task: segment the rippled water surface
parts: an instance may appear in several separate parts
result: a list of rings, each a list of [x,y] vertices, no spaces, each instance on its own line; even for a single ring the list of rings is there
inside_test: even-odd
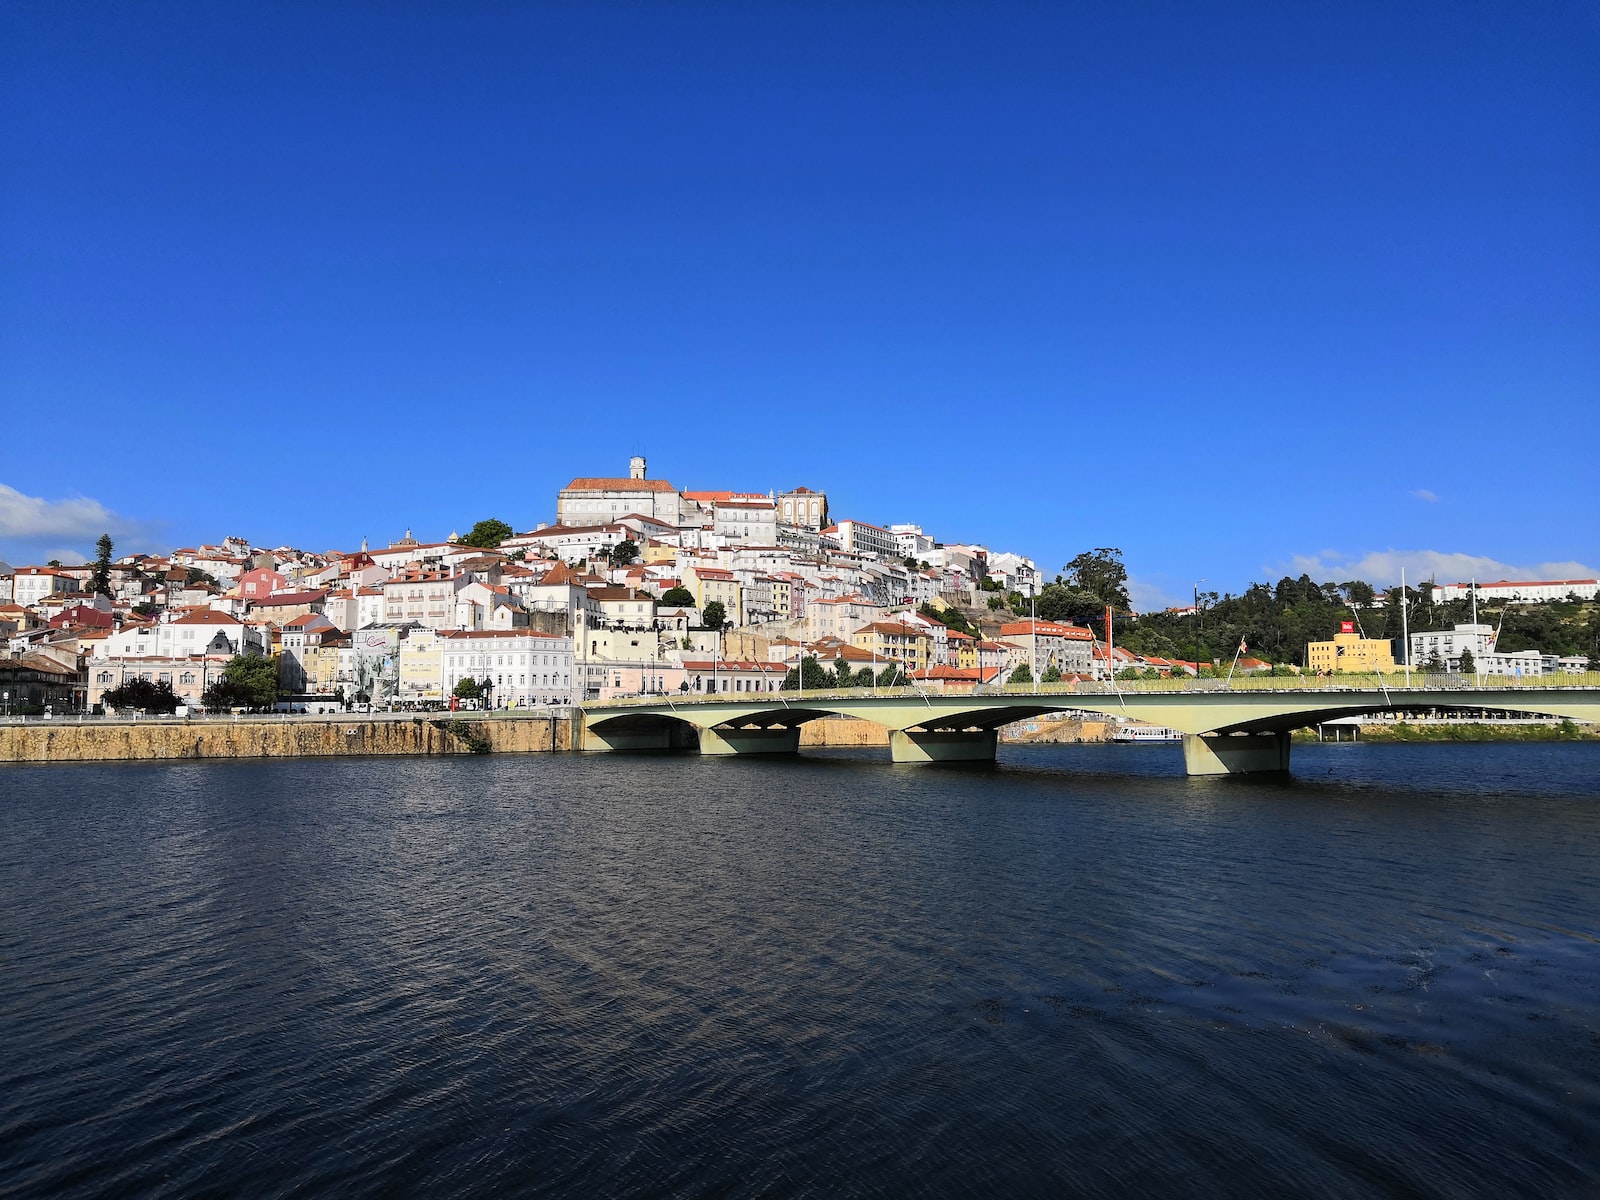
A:
[[[1297,746],[1292,781],[1186,780],[1171,746],[1005,749],[995,768],[894,767],[871,754],[772,760],[560,756],[0,767],[0,1196],[777,1195],[1595,1195],[1600,1182],[1600,746]]]

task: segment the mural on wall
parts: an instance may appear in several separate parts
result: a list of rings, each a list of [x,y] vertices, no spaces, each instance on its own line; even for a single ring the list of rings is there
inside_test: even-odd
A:
[[[399,658],[399,633],[394,630],[369,629],[355,632],[352,637],[356,691],[367,695],[372,703],[385,702],[394,698],[398,690]]]

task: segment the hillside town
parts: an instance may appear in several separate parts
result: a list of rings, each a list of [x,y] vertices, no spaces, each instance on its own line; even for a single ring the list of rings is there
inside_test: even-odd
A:
[[[939,693],[971,691],[1008,683],[1203,674],[1210,662],[1130,651],[1093,625],[1030,611],[1046,582],[1032,558],[1007,550],[941,541],[914,523],[880,525],[832,513],[826,492],[803,486],[764,493],[684,490],[648,475],[646,459],[635,456],[625,476],[575,478],[555,496],[554,521],[521,531],[494,519],[437,542],[421,542],[409,531],[386,543],[324,553],[227,537],[217,544],[114,557],[107,537],[96,563],[0,566],[0,683],[7,712],[97,712],[120,706],[143,686],[184,707],[273,706],[286,711],[551,707],[626,696],[764,693],[795,687],[909,685]],[[1476,624],[1412,636],[1411,658],[1506,675],[1582,670],[1585,660],[1527,651],[1497,656],[1492,627]],[[1389,640],[1367,639],[1346,621],[1331,641],[1308,643],[1301,661],[1318,671],[1395,669]],[[1587,600],[1600,595],[1595,579],[1491,585]],[[1273,669],[1241,643],[1229,673]]]

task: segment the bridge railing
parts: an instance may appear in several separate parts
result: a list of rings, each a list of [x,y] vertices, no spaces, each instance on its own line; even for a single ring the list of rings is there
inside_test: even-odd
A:
[[[956,691],[911,687],[870,687],[794,690],[772,692],[664,693],[592,701],[582,707],[672,707],[710,704],[802,705],[821,702],[860,701],[874,698],[918,700],[971,696],[981,698],[1013,698],[1024,703],[1029,696],[1047,697],[1152,694],[1205,694],[1251,692],[1320,692],[1384,690],[1409,696],[1423,696],[1467,690],[1546,690],[1554,688],[1600,688],[1600,672],[1519,676],[1411,673],[1409,685],[1404,671],[1394,673],[1336,674],[1329,676],[1292,676],[1236,675],[1232,680],[1203,678],[1119,680],[1074,680],[1061,682],[990,685]]]

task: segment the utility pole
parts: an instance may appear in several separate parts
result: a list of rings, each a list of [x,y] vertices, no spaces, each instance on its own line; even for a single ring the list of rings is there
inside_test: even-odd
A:
[[[1032,690],[1036,695],[1038,690],[1037,639],[1036,596],[1030,592],[1030,647],[1032,683]]]
[[[1408,601],[1406,591],[1405,567],[1401,567],[1401,596],[1403,659],[1405,670],[1407,689],[1411,686],[1409,655],[1408,612]]]

